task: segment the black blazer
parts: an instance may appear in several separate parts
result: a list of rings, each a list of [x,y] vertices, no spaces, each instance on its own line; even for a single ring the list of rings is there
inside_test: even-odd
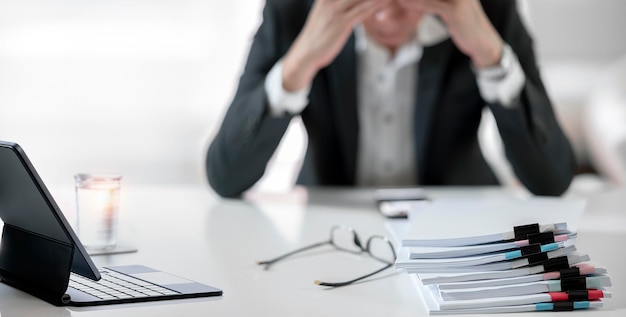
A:
[[[483,107],[488,106],[495,116],[499,131],[504,141],[506,154],[521,182],[534,194],[560,195],[567,189],[575,170],[575,160],[569,143],[557,122],[536,66],[531,39],[521,22],[514,1],[484,0],[483,6],[489,18],[506,43],[510,45],[518,57],[526,76],[524,88],[514,107],[507,109],[498,104],[488,104],[480,96],[469,58],[459,51],[450,40],[425,48],[419,64],[418,80],[416,84],[415,127],[417,178],[422,185],[489,185],[499,183],[484,159],[479,148],[477,133]],[[277,118],[269,116],[267,99],[264,89],[265,77],[274,64],[286,53],[303,26],[312,1],[292,0],[268,0],[263,11],[263,21],[254,38],[245,68],[235,96],[226,114],[221,127],[209,148],[206,163],[208,180],[218,194],[234,198],[253,185],[264,173],[266,166],[293,116],[287,115]],[[308,148],[298,182],[305,185],[355,185],[358,136],[355,42],[352,35],[334,62],[319,72],[313,82],[308,105],[301,114],[309,139]]]

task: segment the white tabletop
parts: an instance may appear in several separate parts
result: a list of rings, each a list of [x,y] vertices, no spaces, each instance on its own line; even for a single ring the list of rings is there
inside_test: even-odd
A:
[[[356,229],[363,240],[374,234],[388,235],[385,219],[376,211],[371,190],[297,189],[288,195],[256,194],[245,200],[221,200],[204,187],[188,186],[132,187],[125,186],[122,197],[122,242],[139,248],[137,253],[92,257],[98,266],[136,264],[149,266],[223,289],[223,297],[83,308],[57,307],[0,283],[0,313],[1,317],[20,316],[257,316],[416,316],[426,315],[418,293],[405,274],[392,269],[355,285],[333,289],[329,289],[313,284],[314,280],[343,281],[374,270],[381,264],[367,257],[338,252],[330,248],[322,248],[279,262],[266,271],[254,261],[267,259],[305,245],[327,239],[330,227],[336,224],[346,224]],[[601,194],[590,195],[588,206],[579,229],[578,249],[591,255],[592,260],[608,268],[612,278],[614,298],[607,300],[601,310],[581,313],[596,316],[624,316],[626,312],[625,274],[626,258],[613,252],[626,243],[626,190],[614,190]],[[525,195],[514,191],[503,191],[498,188],[440,188],[427,190],[431,197],[484,197]],[[61,207],[69,210],[72,203],[71,191],[51,189]]]

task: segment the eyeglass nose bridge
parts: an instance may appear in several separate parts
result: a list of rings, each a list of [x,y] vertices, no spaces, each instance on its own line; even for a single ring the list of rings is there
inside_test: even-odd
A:
[[[340,246],[335,243],[335,232],[339,230],[342,230],[347,231],[351,233],[353,237],[353,241],[356,246],[360,249],[360,251],[355,253],[365,252],[367,250],[366,249],[361,242],[361,241],[355,229],[349,226],[345,225],[333,225],[335,226],[331,227],[330,234],[330,244],[334,246],[335,248],[340,249],[351,252],[355,252],[352,250],[346,249]]]
[[[381,261],[386,263],[390,263],[385,259],[378,256],[372,252],[371,246],[373,241],[376,239],[380,239],[380,240],[390,246],[391,254],[394,257],[391,260],[395,261],[397,257],[394,246],[388,238],[380,235],[375,235],[368,238],[364,251],[371,255],[374,258]]]

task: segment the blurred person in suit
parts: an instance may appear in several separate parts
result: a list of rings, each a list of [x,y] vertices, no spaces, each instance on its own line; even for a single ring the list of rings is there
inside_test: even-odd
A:
[[[209,182],[219,195],[236,198],[259,180],[293,116],[301,116],[308,136],[308,147],[298,180],[299,184],[315,186],[360,186],[375,187],[429,185],[493,185],[499,183],[480,151],[477,134],[484,106],[492,111],[504,143],[506,155],[521,183],[533,193],[540,195],[560,195],[567,189],[575,172],[575,161],[570,144],[558,124],[535,62],[532,40],[520,19],[515,1],[482,0],[267,0],[263,12],[263,21],[254,38],[236,94],[208,151],[206,165]]]

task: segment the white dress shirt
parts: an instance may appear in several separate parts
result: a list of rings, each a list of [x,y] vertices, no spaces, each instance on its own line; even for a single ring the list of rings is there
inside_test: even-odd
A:
[[[391,186],[406,186],[418,184],[414,134],[414,123],[415,91],[419,61],[422,55],[423,47],[434,45],[443,41],[449,37],[444,25],[433,16],[427,15],[421,21],[415,36],[392,56],[388,49],[379,45],[369,38],[361,25],[355,27],[356,52],[359,77],[357,85],[358,120],[359,128],[356,180],[358,186],[378,187]],[[476,69],[477,83],[481,96],[488,102],[498,102],[507,107],[520,94],[525,80],[525,76],[517,58],[509,46],[505,45],[500,65],[483,69]],[[265,88],[268,97],[270,115],[281,116],[287,112],[291,114],[299,114],[308,104],[309,86],[294,92],[285,92],[282,82],[282,59],[275,64],[266,77]]]
[[[405,186],[417,184],[416,175],[414,129],[414,113],[416,73],[417,64],[422,54],[422,47],[418,42],[417,33],[410,41],[399,48],[393,57],[388,49],[379,45],[369,37],[362,26],[355,28],[356,52],[358,59],[357,67],[360,75],[357,79],[357,96],[359,128],[359,143],[357,157],[357,184],[361,186]]]

